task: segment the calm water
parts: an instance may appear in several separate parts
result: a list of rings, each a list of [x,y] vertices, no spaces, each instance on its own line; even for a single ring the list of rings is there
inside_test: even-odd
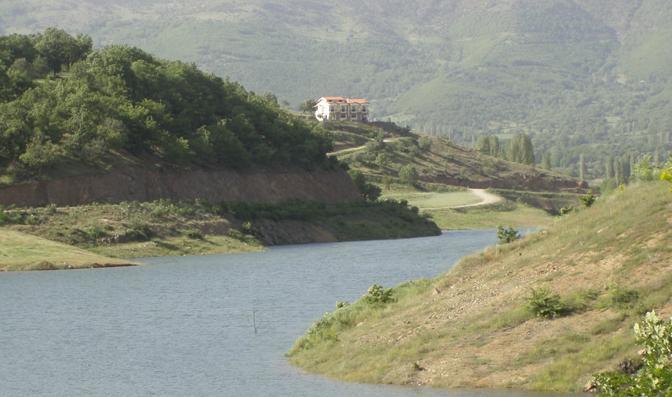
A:
[[[496,234],[491,231],[448,232],[440,237],[395,241],[362,242],[280,247],[261,253],[216,256],[148,259],[145,267],[57,272],[0,274],[0,396],[253,396],[399,397],[414,396],[492,397],[499,396],[538,396],[534,394],[506,391],[446,391],[346,384],[303,373],[287,364],[283,355],[312,322],[334,306],[337,300],[356,300],[373,282],[391,286],[406,280],[434,276],[447,270],[460,257],[494,243]]]

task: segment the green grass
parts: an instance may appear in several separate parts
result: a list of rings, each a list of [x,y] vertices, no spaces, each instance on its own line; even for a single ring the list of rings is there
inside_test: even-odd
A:
[[[495,228],[499,226],[510,226],[519,228],[528,227],[541,227],[549,225],[553,222],[553,217],[546,212],[540,209],[527,206],[522,204],[506,201],[506,202],[480,207],[425,211],[430,215],[432,220],[444,230],[481,229]]]
[[[462,260],[453,270],[432,280],[403,284],[392,291],[396,301],[382,306],[372,306],[360,301],[325,316],[317,332],[309,333],[297,342],[288,355],[292,363],[310,371],[350,381],[404,384],[424,384],[442,387],[509,387],[540,390],[579,391],[595,372],[614,369],[620,361],[635,356],[637,351],[631,331],[632,324],[651,308],[668,314],[672,309],[672,194],[664,183],[650,183],[631,187],[600,198],[596,204],[558,219],[548,229],[513,243],[491,248]],[[567,312],[553,319],[534,318],[527,301],[532,288],[546,288],[560,299]]]
[[[133,262],[115,259],[99,255],[74,247],[33,236],[5,229],[0,229],[0,271],[54,270],[63,269],[71,269],[99,267],[124,266],[135,265]]]

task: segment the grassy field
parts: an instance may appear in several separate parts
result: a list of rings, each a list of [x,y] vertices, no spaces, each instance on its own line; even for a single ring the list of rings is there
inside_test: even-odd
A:
[[[543,227],[553,223],[553,217],[543,210],[522,204],[508,201],[497,204],[479,207],[437,210],[426,211],[434,222],[444,230],[476,229],[493,228],[500,226],[510,226],[519,228],[530,227]]]
[[[124,266],[134,265],[135,263],[128,261],[114,259],[94,254],[78,248],[10,230],[0,229],[0,271],[48,270]]]
[[[410,205],[418,207],[423,214],[427,214],[442,230],[495,228],[499,226],[526,227],[542,227],[550,224],[553,219],[546,211],[520,203],[506,200],[499,203],[489,205],[463,208],[453,208],[478,203],[481,199],[469,191],[455,187],[448,191],[419,191],[415,188],[404,185],[393,184],[388,190],[383,187],[383,198],[391,198],[408,201]]]
[[[624,359],[636,359],[637,353],[631,326],[648,310],[655,309],[664,317],[672,315],[672,194],[665,184],[651,183],[630,187],[603,197],[592,207],[563,216],[546,230],[510,244],[494,247],[464,259],[451,272],[433,279],[405,283],[391,290],[390,302],[374,302],[364,299],[324,316],[295,345],[288,355],[292,363],[310,371],[349,381],[456,387],[479,387],[579,391],[596,372],[615,369]],[[539,318],[530,307],[533,289],[546,289],[554,304],[542,303],[543,307],[554,307],[556,317]]]

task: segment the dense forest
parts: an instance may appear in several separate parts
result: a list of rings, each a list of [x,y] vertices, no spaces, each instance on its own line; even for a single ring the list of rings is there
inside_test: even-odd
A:
[[[281,110],[274,96],[260,96],[245,90],[241,85],[201,71],[193,64],[160,60],[136,48],[114,45],[94,51],[91,38],[83,35],[72,36],[61,30],[51,28],[41,33],[26,35],[14,34],[0,37],[0,166],[6,174],[30,176],[63,164],[105,165],[124,157],[155,159],[175,165],[216,165],[239,168],[254,165],[280,164],[307,167],[326,165],[328,161],[325,153],[331,149],[331,142],[318,127],[312,126]]]

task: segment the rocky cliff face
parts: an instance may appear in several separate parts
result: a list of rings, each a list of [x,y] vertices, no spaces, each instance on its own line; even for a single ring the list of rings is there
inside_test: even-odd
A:
[[[53,180],[25,183],[0,189],[0,205],[26,207],[44,206],[50,204],[62,206],[72,206],[95,202],[114,203],[125,201],[149,201],[161,199],[182,200],[201,199],[211,203],[228,202],[280,202],[290,200],[316,201],[330,203],[360,200],[360,196],[347,173],[341,170],[331,171],[322,170],[308,171],[300,169],[258,169],[241,172],[229,170],[164,171],[126,168],[99,175],[76,176]]]

